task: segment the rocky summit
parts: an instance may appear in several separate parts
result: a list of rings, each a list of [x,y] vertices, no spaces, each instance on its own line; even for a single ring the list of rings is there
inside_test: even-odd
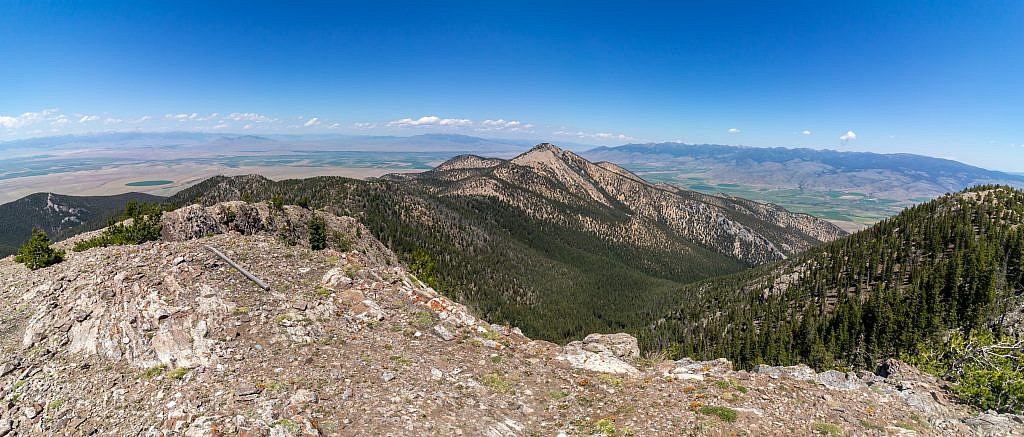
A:
[[[278,212],[265,205],[239,202],[203,207],[191,206],[164,215],[163,240],[134,246],[114,246],[69,253],[65,262],[32,272],[8,257],[0,261],[0,400],[0,435],[145,435],[149,436],[290,435],[751,435],[1019,435],[1024,426],[1020,416],[973,412],[948,400],[941,382],[895,360],[885,361],[875,373],[816,372],[806,367],[760,367],[752,371],[735,370],[729,361],[668,360],[640,353],[636,339],[626,334],[593,334],[562,346],[525,337],[517,328],[490,324],[416,279],[356,220],[289,206]],[[311,250],[298,232],[315,213],[324,217],[331,237],[348,241],[349,251]],[[205,247],[214,247],[271,286],[262,290]]]
[[[844,236],[845,232],[829,222],[804,214],[793,213],[778,206],[725,196],[711,196],[665,184],[652,184],[627,170],[610,162],[591,162],[572,152],[547,143],[543,143],[509,160],[504,160],[467,155],[455,157],[431,171],[422,173],[390,175],[392,179],[418,184],[435,195],[467,198],[477,196],[491,198],[540,220],[555,223],[571,223],[575,227],[614,241],[627,241],[632,245],[664,248],[674,241],[688,241],[722,254],[753,264],[762,264],[781,259],[808,248]],[[579,214],[587,208],[603,211],[599,214]],[[602,218],[619,214],[623,220],[607,220]],[[684,250],[671,245],[670,250]]]

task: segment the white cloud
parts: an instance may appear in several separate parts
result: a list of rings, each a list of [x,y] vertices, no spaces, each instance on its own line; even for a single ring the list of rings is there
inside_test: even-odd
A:
[[[243,121],[261,123],[266,122],[273,121],[273,119],[267,116],[256,113],[246,112],[248,113],[239,113],[231,113],[226,117],[234,121]]]
[[[378,126],[376,123],[366,122],[357,122],[352,125],[357,129],[372,129]]]
[[[726,131],[731,134],[735,134],[740,133],[740,129],[736,128],[730,128]]]
[[[839,137],[840,140],[844,142],[855,140],[857,137],[856,133],[851,130]]]
[[[512,131],[529,130],[534,127],[532,124],[526,123],[525,124],[517,120],[505,120],[500,118],[496,120],[485,120],[481,123],[482,127],[478,131],[490,131],[494,130],[501,131]]]
[[[224,129],[229,127],[230,126],[226,123],[221,123],[219,124],[214,126],[213,129]]]
[[[99,120],[101,116],[95,115],[84,115],[79,119],[78,123],[86,123]]]
[[[145,115],[135,120],[132,120],[131,123],[141,123],[146,122],[152,119],[153,118],[149,115]]]
[[[193,120],[199,116],[195,113],[190,114],[182,113],[177,114],[166,114],[164,119],[174,120],[178,120],[176,121],[183,122],[189,120]]]
[[[187,121],[208,121],[213,120],[219,117],[219,113],[214,112],[206,116],[202,116],[197,113],[193,112],[193,113],[166,114],[165,119],[171,120],[175,120],[180,122]]]
[[[0,115],[0,127],[13,129],[31,125],[49,118],[56,110],[50,109],[39,112],[26,112],[17,116],[4,116]]]
[[[125,120],[118,118],[107,118],[104,120],[104,124],[109,124],[107,125],[115,124],[119,124],[123,122]]]
[[[66,116],[62,114],[57,117],[51,121],[50,125],[54,127],[61,126],[65,126],[69,124],[70,124],[71,120]]]
[[[812,132],[808,130],[803,130],[801,133],[801,134],[806,136],[808,135],[812,135]]]
[[[633,141],[637,141],[640,139],[620,133],[609,133],[605,132],[593,133],[589,133],[581,131],[571,132],[563,130],[555,131],[553,135],[572,136],[583,139],[612,140]]]
[[[330,129],[336,129],[340,127],[340,124],[338,123],[334,123],[327,127]]]
[[[316,126],[317,125],[321,124],[321,123],[318,117],[313,117],[303,124],[303,126],[308,127]]]
[[[252,129],[252,125],[250,124],[245,124],[243,127],[244,130],[248,130]]]
[[[469,126],[473,124],[472,120],[466,119],[442,118],[430,115],[432,116],[424,116],[417,119],[406,118],[389,122],[387,126],[407,127],[430,126],[437,126],[454,127]]]

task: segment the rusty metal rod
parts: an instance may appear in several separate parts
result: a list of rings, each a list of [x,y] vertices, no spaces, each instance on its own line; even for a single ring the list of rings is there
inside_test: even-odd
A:
[[[204,245],[205,248],[222,259],[260,287],[265,290],[270,290],[270,286],[246,270],[222,253],[213,247],[208,245]]]

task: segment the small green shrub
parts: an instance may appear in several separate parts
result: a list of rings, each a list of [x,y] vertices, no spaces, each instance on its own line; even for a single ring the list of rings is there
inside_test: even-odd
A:
[[[607,385],[615,387],[620,387],[624,384],[622,378],[617,377],[607,374],[601,374],[597,376],[599,380]]]
[[[286,392],[288,388],[286,384],[280,381],[274,380],[265,383],[265,388],[268,392],[277,393],[281,393]]]
[[[336,244],[339,251],[343,252],[347,252],[351,250],[353,243],[354,242],[339,231],[333,231],[331,235],[331,240]]]
[[[143,375],[146,379],[151,379],[162,374],[166,368],[166,366],[162,364],[148,368]]]
[[[615,423],[613,419],[607,418],[602,418],[595,422],[593,427],[595,432],[603,435],[607,437],[632,436],[633,432],[629,429],[619,428]]]
[[[844,434],[842,429],[837,425],[831,423],[825,422],[815,422],[812,426],[812,430],[817,434],[833,437],[842,437]]]
[[[409,366],[413,364],[412,360],[406,357],[398,355],[393,355],[389,357],[391,361],[401,366]]]
[[[420,329],[428,329],[432,327],[437,323],[437,319],[432,312],[425,310],[417,310],[411,315],[409,323],[413,326]]]
[[[617,426],[613,417],[607,417],[596,420],[581,419],[576,422],[576,427],[579,434],[591,436],[620,437],[634,436],[634,432],[631,429]]]
[[[720,419],[725,422],[733,422],[737,419],[737,415],[736,411],[728,407],[716,406],[703,406],[698,410],[701,414],[718,417]]]
[[[15,261],[26,265],[29,269],[34,270],[62,262],[66,253],[62,250],[56,250],[50,247],[50,241],[45,232],[38,228],[33,228],[31,235],[28,241],[20,247],[16,256]]]
[[[490,329],[486,329],[480,333],[480,336],[485,339],[490,340],[497,342],[502,340],[502,336],[494,331]]]
[[[511,384],[500,376],[494,373],[489,373],[482,376],[482,383],[493,391],[500,393],[509,393],[512,389]]]
[[[310,201],[308,197],[301,197],[296,201],[296,205],[300,207],[305,209],[309,209],[310,207]]]
[[[159,204],[138,203],[130,200],[126,205],[124,213],[117,219],[113,220],[100,236],[80,241],[75,244],[73,250],[79,252],[95,247],[104,247],[114,245],[127,245],[140,244],[144,242],[159,240],[162,227],[160,221],[163,210]]]
[[[178,367],[167,372],[167,377],[172,379],[179,380],[183,378],[188,373],[189,369],[184,367]]]
[[[283,210],[284,202],[283,197],[279,195],[274,195],[268,202],[270,207],[276,210]]]

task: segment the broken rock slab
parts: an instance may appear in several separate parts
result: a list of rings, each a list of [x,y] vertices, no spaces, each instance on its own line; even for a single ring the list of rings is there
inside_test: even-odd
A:
[[[982,413],[975,417],[964,419],[965,423],[976,432],[982,435],[1004,435],[1008,436],[1015,435],[1024,435],[1024,416],[1015,414],[1000,414],[990,411]]]
[[[433,327],[433,331],[437,337],[444,341],[449,341],[454,339],[455,335],[447,328],[443,325],[440,324]]]
[[[715,360],[705,361],[696,361],[689,358],[683,358],[674,362],[670,368],[666,369],[665,376],[670,376],[678,379],[699,380],[703,380],[706,375],[723,375],[732,371],[733,367],[731,362],[724,358],[719,358]]]
[[[817,374],[815,378],[819,384],[829,388],[845,390],[854,390],[868,387],[854,372],[842,372],[834,370],[830,370]]]
[[[581,346],[584,350],[600,354],[611,355],[621,359],[631,360],[639,357],[640,353],[637,338],[625,333],[607,334],[595,334],[586,335]]]
[[[767,375],[774,379],[785,378],[797,380],[814,380],[816,377],[816,372],[808,366],[803,364],[791,366],[770,366],[762,364],[755,369],[755,373]]]
[[[624,333],[616,334],[590,334],[582,341],[569,342],[555,359],[566,361],[571,367],[604,373],[637,375],[640,371],[627,362],[639,357],[639,350],[636,338]]]

